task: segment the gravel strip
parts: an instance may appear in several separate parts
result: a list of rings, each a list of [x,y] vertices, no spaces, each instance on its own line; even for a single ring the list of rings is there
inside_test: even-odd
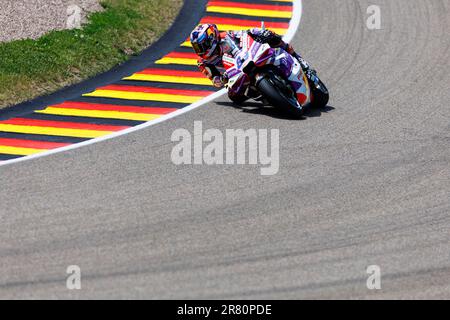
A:
[[[69,16],[68,9],[71,5],[77,5],[81,10],[81,21],[84,22],[88,14],[102,9],[98,0],[0,0],[0,42],[5,42],[19,39],[30,38],[35,39],[52,30],[59,30],[66,29]]]

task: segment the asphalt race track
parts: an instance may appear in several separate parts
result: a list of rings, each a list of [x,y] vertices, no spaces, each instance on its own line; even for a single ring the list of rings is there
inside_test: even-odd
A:
[[[357,1],[303,0],[303,20],[293,43],[319,71],[332,95],[328,108],[311,112],[302,120],[291,120],[269,109],[231,107],[225,97],[160,124],[110,140],[46,157],[0,167],[0,179],[3,183],[0,195],[0,298],[373,298],[450,298],[450,37],[450,2],[446,0]],[[261,176],[258,166],[177,166],[171,163],[171,133],[178,128],[192,129],[194,120],[202,120],[204,128],[234,129],[269,128],[280,129],[280,172],[273,176]],[[75,264],[82,268],[82,289],[70,291],[66,288],[66,267]],[[366,27],[367,7],[372,4],[381,6],[382,30],[370,30]],[[380,265],[382,277],[382,290],[367,290],[368,265]]]

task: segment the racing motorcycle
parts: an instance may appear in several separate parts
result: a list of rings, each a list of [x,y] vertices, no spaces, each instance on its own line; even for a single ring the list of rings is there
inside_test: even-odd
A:
[[[298,60],[282,48],[273,48],[247,33],[241,40],[242,49],[233,56],[228,54],[223,55],[223,63],[228,81],[226,85],[227,89],[236,92],[245,92],[246,98],[252,98],[258,101],[264,101],[297,117],[302,116],[305,110],[310,106],[319,107],[325,107],[329,99],[329,93],[323,82],[313,73],[308,74],[304,73]],[[264,29],[264,23],[261,28]]]

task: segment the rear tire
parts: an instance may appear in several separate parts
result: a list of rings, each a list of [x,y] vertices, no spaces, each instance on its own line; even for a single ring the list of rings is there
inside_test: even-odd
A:
[[[257,83],[257,87],[261,94],[268,100],[270,104],[296,117],[301,117],[304,111],[303,108],[298,108],[297,99],[293,96],[289,97],[280,90],[274,82],[274,80],[266,76]]]

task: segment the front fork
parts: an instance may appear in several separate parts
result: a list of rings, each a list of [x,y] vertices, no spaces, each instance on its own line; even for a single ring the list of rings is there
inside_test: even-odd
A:
[[[288,78],[289,82],[291,83],[291,87],[294,89],[298,102],[303,106],[304,106],[312,101],[312,94],[310,86],[309,81],[306,74],[303,70],[300,63],[293,59],[293,63],[291,73]]]
[[[295,51],[292,55],[300,64],[302,68],[303,71],[308,79],[316,86],[319,84],[320,80],[317,75],[317,73],[315,69],[311,68],[310,64],[297,53]]]

